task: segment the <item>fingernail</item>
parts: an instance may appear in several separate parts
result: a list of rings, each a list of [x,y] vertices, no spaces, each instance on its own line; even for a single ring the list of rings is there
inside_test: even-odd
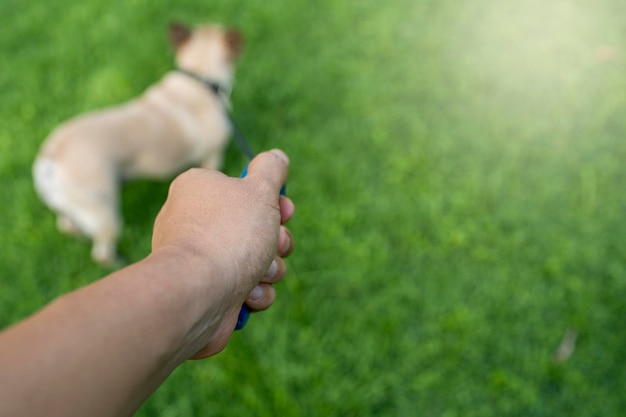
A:
[[[256,300],[262,298],[263,295],[263,291],[262,287],[257,285],[250,293],[248,298],[252,300]]]
[[[272,278],[275,277],[278,271],[278,265],[276,261],[277,260],[273,260],[266,274],[267,279],[268,278]]]
[[[289,159],[285,153],[282,150],[278,149],[274,149],[270,151],[270,152],[278,157],[285,162],[285,164],[289,165]]]

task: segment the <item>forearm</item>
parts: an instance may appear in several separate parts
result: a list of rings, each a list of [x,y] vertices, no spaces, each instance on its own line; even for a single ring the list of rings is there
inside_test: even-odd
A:
[[[120,416],[132,414],[168,375],[174,368],[201,348],[202,343],[189,344],[194,332],[198,332],[211,323],[203,323],[203,313],[213,297],[208,291],[207,267],[201,261],[178,258],[160,254],[155,255],[86,287],[60,298],[35,315],[0,335],[0,414],[15,416],[45,415],[50,416]]]

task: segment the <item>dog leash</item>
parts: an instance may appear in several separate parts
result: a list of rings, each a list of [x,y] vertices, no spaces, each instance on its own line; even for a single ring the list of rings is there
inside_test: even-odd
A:
[[[187,70],[180,68],[176,70],[200,82],[209,90],[215,94],[215,95],[222,104],[233,130],[233,135],[238,146],[242,153],[247,157],[249,161],[254,158],[254,154],[241,130],[236,123],[229,109],[228,103],[224,100],[224,96],[228,94],[227,90],[219,83],[213,80],[206,78]]]
[[[249,163],[255,156],[241,130],[236,123],[230,111],[228,104],[224,98],[228,93],[226,89],[219,83],[213,80],[206,78],[187,70],[180,68],[176,70],[200,82],[209,90],[214,93],[223,106],[228,119],[232,127],[233,135],[240,150],[247,158],[248,162],[239,177],[243,178],[247,175]],[[250,315],[250,310],[244,302],[239,313],[235,330],[241,330],[246,324]],[[280,195],[286,195],[286,184],[280,189]]]

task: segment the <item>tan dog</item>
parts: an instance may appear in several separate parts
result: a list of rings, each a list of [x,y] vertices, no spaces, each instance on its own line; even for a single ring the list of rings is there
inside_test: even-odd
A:
[[[220,169],[231,128],[227,114],[228,97],[233,84],[234,62],[240,52],[242,41],[238,32],[215,26],[202,26],[193,31],[179,24],[171,24],[170,37],[176,52],[176,61],[179,68],[187,72],[175,71],[170,72],[138,98],[119,106],[79,116],[66,122],[54,130],[42,146],[33,166],[33,172],[36,190],[44,202],[58,215],[57,226],[63,232],[86,235],[93,240],[92,258],[101,264],[110,265],[116,261],[116,245],[121,226],[119,199],[121,181],[138,177],[160,179],[169,178],[188,167],[200,165],[212,169]],[[214,92],[207,86],[209,80],[213,82]]]

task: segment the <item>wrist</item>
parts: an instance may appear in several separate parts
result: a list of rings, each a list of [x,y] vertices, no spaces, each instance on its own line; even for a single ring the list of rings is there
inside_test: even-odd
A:
[[[169,343],[172,349],[181,362],[189,358],[208,344],[228,313],[229,306],[241,304],[235,291],[230,286],[234,285],[219,263],[210,258],[177,246],[165,246],[157,249],[141,262],[142,266],[150,271],[150,275],[160,282],[154,283],[169,295],[165,298],[168,312],[163,318],[174,331]]]

